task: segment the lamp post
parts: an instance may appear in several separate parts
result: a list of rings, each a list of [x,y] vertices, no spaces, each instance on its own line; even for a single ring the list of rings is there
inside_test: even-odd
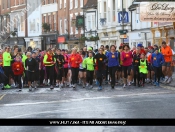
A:
[[[146,43],[146,48],[148,46],[147,41],[147,33],[150,33],[148,32],[140,32],[145,34],[144,35]]]
[[[17,39],[17,45],[19,41],[18,40],[18,29],[16,28],[14,28],[14,32],[16,33]]]

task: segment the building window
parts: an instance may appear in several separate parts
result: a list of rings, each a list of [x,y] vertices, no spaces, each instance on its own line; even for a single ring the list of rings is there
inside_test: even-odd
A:
[[[62,35],[62,20],[60,20],[60,35]]]
[[[2,9],[4,9],[4,1],[3,0],[1,1],[2,3]]]
[[[56,31],[56,12],[54,15],[54,31]]]
[[[74,8],[73,7],[73,0],[70,0],[70,9]]]
[[[68,20],[64,19],[64,32],[66,35],[67,31],[67,21]]]
[[[92,29],[93,29],[97,28],[94,26],[96,25],[95,22],[95,15],[92,15]]]
[[[50,4],[50,0],[48,0],[48,4]]]
[[[64,0],[64,8],[66,8],[66,0]]]
[[[11,0],[8,0],[8,4],[7,7],[10,8],[10,4]]]
[[[21,31],[24,31],[24,16],[21,16]]]
[[[62,9],[62,0],[60,0],[60,9]]]
[[[111,17],[110,12],[111,12],[111,8],[110,5],[111,7],[110,3],[111,4],[108,0],[108,10],[107,8],[108,12],[108,19],[107,17],[109,23],[111,20],[110,21]]]
[[[51,15],[49,15],[49,18],[50,30],[52,30],[51,17]]]
[[[116,6],[115,0],[113,0],[113,22],[117,21],[116,20],[116,15],[115,4]]]
[[[73,28],[71,23],[72,21],[72,15],[70,15],[70,34],[73,34]]]
[[[104,2],[104,18],[106,18],[106,12],[107,14],[106,9],[106,2]]]
[[[80,7],[83,7],[83,3],[84,5],[83,1],[84,0],[80,0]]]
[[[88,16],[88,30],[91,30],[91,18],[92,17]]]
[[[78,8],[78,0],[75,0],[75,8]]]

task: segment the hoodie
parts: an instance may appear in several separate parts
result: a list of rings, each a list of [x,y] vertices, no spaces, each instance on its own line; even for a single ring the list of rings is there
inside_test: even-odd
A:
[[[153,53],[151,57],[151,61],[153,66],[156,67],[161,67],[162,65],[165,61],[163,55],[161,53],[155,54],[157,53]]]

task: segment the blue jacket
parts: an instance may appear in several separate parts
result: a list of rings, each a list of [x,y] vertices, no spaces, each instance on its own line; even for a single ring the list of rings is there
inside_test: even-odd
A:
[[[153,66],[156,67],[161,67],[162,65],[165,61],[163,55],[161,53],[155,54],[157,53],[153,53],[151,57],[151,61]]]
[[[116,51],[113,55],[111,52],[108,52],[107,56],[108,60],[108,67],[119,66],[118,54]]]

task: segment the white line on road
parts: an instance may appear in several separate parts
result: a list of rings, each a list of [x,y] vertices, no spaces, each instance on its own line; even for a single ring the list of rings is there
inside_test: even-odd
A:
[[[163,94],[167,94],[172,92],[153,92],[151,93],[142,93],[134,94],[120,95],[114,95],[110,97],[95,97],[87,98],[73,99],[64,100],[54,101],[41,102],[27,103],[21,103],[7,104],[1,104],[0,106],[2,107],[7,106],[5,107],[10,106],[20,106],[31,105],[46,104],[56,103],[69,102],[74,102],[79,101],[90,100],[105,99],[115,98],[120,97],[124,97],[137,96],[152,95]]]
[[[48,111],[36,112],[28,114],[24,114],[10,117],[6,117],[8,118],[6,119],[13,118],[27,117],[27,116],[29,117],[33,115],[37,115],[42,114],[49,113],[60,112],[58,113],[69,111],[74,112],[78,112],[74,110],[78,110],[79,113],[81,109],[82,110],[84,111],[82,112],[86,112],[93,111],[93,112],[98,111],[98,112],[104,109],[100,109],[100,107],[104,107],[112,105],[113,106],[115,106],[113,105],[118,103],[120,102],[115,102],[115,103],[106,104],[98,105],[97,105],[94,107],[99,109],[97,110],[92,109],[88,110],[90,107],[85,107],[87,106],[81,107],[72,108],[64,109],[54,110]],[[137,103],[150,102],[161,101],[159,100],[155,99],[157,100],[148,100],[134,101],[126,102],[122,102],[122,104],[127,103]],[[122,110],[121,111],[125,110],[129,110],[130,111],[129,109],[115,109],[113,110],[118,111]],[[93,103],[92,105],[94,106]]]

